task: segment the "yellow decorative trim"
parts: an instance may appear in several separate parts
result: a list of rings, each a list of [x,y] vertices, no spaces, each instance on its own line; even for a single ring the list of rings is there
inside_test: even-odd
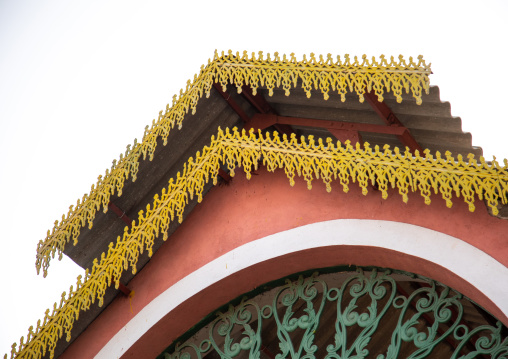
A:
[[[259,86],[267,87],[271,97],[274,88],[282,87],[289,96],[291,88],[301,85],[309,98],[313,88],[322,92],[326,100],[330,91],[337,91],[341,96],[341,100],[345,102],[345,95],[348,91],[357,93],[362,103],[365,89],[374,90],[381,102],[384,92],[393,92],[398,102],[402,101],[402,90],[411,91],[418,104],[421,104],[421,93],[429,91],[429,81],[428,76],[432,71],[420,55],[416,62],[410,57],[408,63],[400,55],[397,61],[392,57],[388,61],[383,54],[377,61],[374,57],[370,61],[365,54],[360,60],[355,56],[353,60],[346,54],[342,60],[339,56],[334,60],[330,54],[325,58],[320,55],[318,60],[313,53],[308,60],[304,55],[303,61],[297,61],[293,53],[288,59],[284,54],[282,60],[276,52],[273,59],[268,53],[265,59],[262,52],[248,56],[247,52],[233,54],[231,51],[220,56],[216,52],[213,61],[209,61],[206,67],[202,66],[199,75],[195,76],[192,82],[188,81],[184,93],[181,89],[179,99],[174,95],[172,107],[167,106],[164,114],[160,112],[157,122],[153,121],[151,128],[146,127],[142,143],[134,142],[132,148],[128,146],[125,156],[121,155],[118,162],[114,161],[111,170],[106,170],[105,176],[99,176],[97,184],[92,186],[90,194],[86,194],[77,202],[76,206],[70,206],[67,215],[63,215],[61,221],[56,221],[52,230],[48,232],[45,240],[38,243],[36,264],[37,274],[42,269],[45,277],[51,260],[57,252],[60,260],[66,244],[72,240],[75,246],[81,230],[86,224],[91,228],[97,211],[102,208],[107,213],[110,197],[116,192],[120,197],[125,180],[131,177],[135,182],[141,155],[144,160],[148,154],[151,161],[160,135],[166,144],[168,133],[176,125],[181,128],[184,117],[190,110],[195,114],[197,102],[205,94],[207,98],[214,82],[219,82],[226,91],[226,84],[235,84],[239,93],[243,84],[252,87],[254,94]]]
[[[25,343],[22,337],[18,350],[15,343],[12,348],[11,357],[40,358],[48,351],[52,357],[58,339],[65,333],[69,341],[72,327],[80,312],[89,309],[96,299],[101,306],[106,289],[114,282],[117,289],[122,272],[130,266],[135,275],[138,256],[146,249],[151,257],[154,240],[161,232],[165,241],[169,224],[177,217],[181,222],[186,203],[196,195],[201,202],[204,185],[212,178],[215,185],[221,163],[226,163],[231,175],[235,175],[235,168],[242,167],[249,179],[261,160],[270,172],[283,168],[292,186],[295,175],[302,176],[311,190],[313,179],[321,179],[329,192],[333,180],[338,179],[344,191],[348,191],[350,182],[358,182],[363,194],[367,194],[369,182],[377,185],[384,199],[388,197],[388,187],[397,188],[406,203],[408,191],[419,192],[429,205],[431,191],[441,194],[448,207],[452,207],[452,195],[461,196],[473,212],[475,196],[486,199],[490,207],[495,211],[498,201],[507,204],[508,182],[508,160],[502,168],[495,160],[490,166],[482,160],[478,163],[471,154],[465,163],[460,155],[455,161],[447,152],[444,159],[438,153],[435,158],[426,149],[424,158],[417,154],[414,158],[410,152],[400,153],[398,147],[391,151],[387,145],[381,150],[376,146],[373,150],[366,142],[362,150],[358,144],[355,149],[348,143],[344,146],[329,139],[325,143],[320,139],[316,142],[311,135],[307,140],[303,137],[298,141],[294,135],[289,140],[285,135],[281,138],[278,134],[257,134],[219,129],[217,137],[212,137],[210,146],[197,153],[195,158],[190,158],[176,178],[170,182],[139,215],[138,220],[133,222],[131,228],[126,227],[123,236],[117,238],[116,244],[110,243],[107,255],[102,253],[100,260],[95,259],[90,273],[87,269],[84,282],[78,276],[76,290],[71,286],[68,296],[63,292],[59,306],[55,302],[51,316],[47,309],[43,322],[38,322],[35,332],[31,326]]]

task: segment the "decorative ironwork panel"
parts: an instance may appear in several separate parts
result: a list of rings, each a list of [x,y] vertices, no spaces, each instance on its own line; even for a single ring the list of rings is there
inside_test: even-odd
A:
[[[368,273],[360,269],[355,272],[345,272],[321,275],[301,276],[295,281],[286,280],[285,284],[249,299],[245,297],[238,303],[229,305],[228,310],[218,312],[209,324],[203,324],[195,335],[183,343],[174,343],[160,355],[159,359],[219,358],[223,359],[244,358],[301,359],[324,358],[328,359],[365,358],[387,359],[400,358],[508,358],[508,345],[507,328],[498,323],[494,326],[483,323],[477,319],[482,310],[458,293],[439,283],[414,276],[408,276],[386,270],[370,269]]]

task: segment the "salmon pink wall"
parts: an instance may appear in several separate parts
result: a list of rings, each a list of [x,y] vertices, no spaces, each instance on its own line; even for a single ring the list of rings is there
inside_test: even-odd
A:
[[[431,229],[460,239],[478,248],[508,267],[508,222],[489,216],[482,202],[477,201],[475,213],[471,213],[460,198],[455,198],[453,207],[449,210],[440,196],[434,195],[430,206],[425,205],[420,194],[410,194],[408,204],[404,204],[396,190],[390,190],[388,200],[382,200],[380,192],[371,189],[365,197],[355,183],[350,185],[350,192],[345,194],[336,182],[331,193],[327,193],[323,184],[318,181],[313,182],[313,189],[309,191],[304,181],[298,179],[292,188],[283,172],[268,173],[262,168],[248,181],[239,172],[230,184],[214,187],[179,228],[128,285],[135,293],[132,301],[119,295],[64,353],[61,358],[92,358],[132,318],[150,302],[169,287],[202,266],[237,247],[268,235],[309,224],[336,219],[372,219],[408,223]],[[496,306],[483,294],[447,269],[421,259],[393,251],[376,249],[371,247],[345,246],[340,249],[319,249],[291,254],[277,261],[270,261],[233,275],[181,305],[179,309],[170,313],[126,353],[123,357],[149,357],[160,352],[176,338],[210,311],[262,283],[305,269],[346,264],[369,265],[405,270],[436,279],[464,293],[508,324],[508,320]]]

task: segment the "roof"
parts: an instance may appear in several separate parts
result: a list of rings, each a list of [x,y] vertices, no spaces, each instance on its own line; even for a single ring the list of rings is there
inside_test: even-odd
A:
[[[131,146],[98,181],[89,194],[84,196],[39,244],[37,266],[45,274],[51,258],[64,253],[87,270],[85,278],[79,278],[76,287],[44,321],[17,350],[39,352],[46,347],[44,335],[50,336],[48,351],[54,349],[64,327],[69,339],[74,338],[100,313],[102,304],[110,302],[117,293],[109,285],[128,282],[164,241],[217,181],[227,181],[237,165],[247,169],[256,167],[261,157],[268,167],[281,166],[284,158],[290,157],[293,164],[288,173],[304,173],[310,186],[313,179],[320,177],[328,187],[332,178],[347,176],[348,180],[342,184],[345,191],[350,179],[357,180],[366,191],[370,173],[380,166],[385,177],[379,175],[378,184],[385,197],[387,185],[396,185],[400,191],[420,191],[427,202],[430,191],[440,191],[450,207],[453,192],[458,190],[473,211],[475,194],[485,197],[495,213],[498,202],[507,203],[508,167],[476,160],[482,150],[471,146],[471,134],[462,132],[460,118],[452,117],[449,104],[440,100],[438,87],[429,87],[430,66],[421,58],[405,60],[401,57],[388,59],[383,56],[379,59],[321,56],[297,61],[294,57],[236,54],[216,55],[187,86],[152,126],[147,127],[142,141]],[[234,127],[260,130],[259,134],[225,130]],[[60,339],[55,353],[62,352],[68,344]],[[360,139],[357,144],[345,142],[343,136]],[[86,310],[75,323],[75,313]],[[326,139],[334,135],[344,143]],[[100,307],[91,305],[96,298]],[[440,176],[447,176],[447,186]],[[274,131],[287,134],[279,136]]]

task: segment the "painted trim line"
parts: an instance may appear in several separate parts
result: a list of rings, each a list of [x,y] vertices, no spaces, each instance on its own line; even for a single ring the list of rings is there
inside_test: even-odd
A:
[[[392,250],[418,257],[446,268],[475,287],[489,298],[508,317],[508,287],[499,285],[499,283],[508,283],[508,268],[477,248],[455,237],[422,227],[405,223],[376,220],[340,219],[311,224],[270,235],[243,245],[215,259],[187,276],[166,290],[146,306],[119,331],[101,350],[94,358],[119,358],[145,333],[161,319],[180,304],[211,285],[239,271],[261,262],[299,251],[322,247],[347,245],[356,246],[368,246]]]

